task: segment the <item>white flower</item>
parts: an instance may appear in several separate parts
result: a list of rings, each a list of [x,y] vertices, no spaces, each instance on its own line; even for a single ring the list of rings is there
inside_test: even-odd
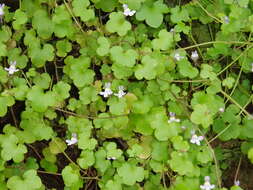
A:
[[[251,63],[251,72],[253,72],[253,63]]]
[[[99,94],[105,97],[105,98],[108,97],[113,94],[113,92],[110,87],[111,87],[111,83],[107,82],[109,83],[105,83],[105,86],[104,91],[100,92]]]
[[[182,131],[183,130],[186,130],[186,126],[181,126]]]
[[[16,69],[16,61],[12,62],[11,60],[10,65],[10,67],[8,68],[4,68],[7,72],[8,70],[9,75],[11,75],[20,70],[18,69]]]
[[[116,157],[107,157],[108,160],[116,160]]]
[[[200,142],[205,138],[202,136],[197,136],[194,131],[190,132],[192,133],[192,136],[190,141],[192,144],[196,144],[196,145],[200,146]]]
[[[123,86],[119,86],[118,89],[118,93],[115,93],[113,94],[119,98],[121,98],[125,95],[127,94],[124,92],[124,87]]]
[[[179,53],[175,53],[174,58],[175,59],[178,61],[179,61],[184,58],[182,55],[181,57]]]
[[[209,176],[205,176],[205,181],[203,185],[200,185],[201,190],[210,190],[215,188],[215,185],[211,184],[210,183],[210,177]]]
[[[230,20],[228,16],[226,16],[224,17],[224,21],[227,25],[230,21]]]
[[[135,10],[131,10],[129,9],[127,4],[123,4],[124,13],[122,13],[126,16],[132,16],[137,12]]]
[[[4,14],[4,10],[3,10],[5,6],[5,4],[0,4],[0,16],[1,18]]]
[[[195,63],[199,58],[199,56],[197,51],[195,50],[196,51],[192,51],[191,54],[191,58]]]
[[[169,118],[168,123],[176,122],[180,122],[180,119],[176,119],[175,117],[175,113],[171,112],[170,113],[170,120]]]
[[[225,111],[224,108],[220,107],[222,108],[219,108],[219,111],[222,113]]]
[[[234,183],[235,186],[240,186],[240,181],[238,180],[237,179]]]
[[[72,136],[70,140],[67,139],[66,142],[68,146],[75,144],[78,142],[77,135],[76,133],[72,133]]]

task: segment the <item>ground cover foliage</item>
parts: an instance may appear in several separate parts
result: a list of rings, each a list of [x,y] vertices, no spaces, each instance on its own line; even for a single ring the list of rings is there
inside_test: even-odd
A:
[[[252,189],[253,138],[252,95],[253,51],[252,35],[253,27],[253,0],[196,0],[190,1],[166,0],[21,0],[15,4],[8,2],[0,7],[1,22],[0,31],[0,131],[0,190],[31,190],[54,189],[76,190],[80,189],[95,190],[167,190],[231,190]]]

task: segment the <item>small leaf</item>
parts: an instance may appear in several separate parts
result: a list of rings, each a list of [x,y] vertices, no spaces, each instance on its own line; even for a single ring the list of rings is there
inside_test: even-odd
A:
[[[109,18],[110,18],[108,22],[106,24],[106,30],[111,33],[115,33],[114,32],[118,33],[118,35],[122,36],[126,35],[126,34],[131,28],[131,24],[127,21],[125,19],[124,14],[123,16],[122,12],[114,12],[110,14]]]

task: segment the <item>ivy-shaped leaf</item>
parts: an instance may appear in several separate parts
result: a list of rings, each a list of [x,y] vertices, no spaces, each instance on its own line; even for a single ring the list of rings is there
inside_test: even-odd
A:
[[[31,90],[28,92],[27,97],[28,100],[31,101],[32,109],[33,107],[34,111],[41,112],[45,112],[49,106],[53,106],[54,105],[56,101],[53,93],[51,92],[47,92],[45,93],[42,88],[41,88],[37,86],[33,86]]]
[[[148,80],[156,79],[155,78],[157,74],[156,72],[156,68],[158,65],[157,60],[153,58],[148,55],[144,56],[141,61],[142,63],[143,64],[138,64],[135,71],[135,75],[138,80],[140,80],[144,78]]]
[[[115,46],[110,49],[110,51],[111,59],[115,62],[113,63],[126,67],[132,67],[134,66],[138,55],[135,50],[131,49],[124,51],[121,46]]]
[[[163,14],[168,12],[169,11],[168,7],[164,4],[163,5],[163,0],[159,0],[157,1],[145,1],[142,6],[140,10],[136,13],[136,19],[140,21],[141,21],[145,20],[148,25],[154,28],[157,28],[162,24],[163,20]]]
[[[152,45],[155,50],[166,50],[172,47],[173,45],[174,40],[173,33],[169,32],[168,32],[164,29],[160,31],[158,37],[159,35],[159,38],[152,41]]]
[[[7,187],[13,190],[20,190],[25,189],[34,190],[38,190],[42,187],[42,183],[40,178],[37,174],[36,170],[30,169],[32,170],[28,170],[23,174],[22,178],[18,176],[12,176],[12,177],[8,179],[7,183]]]
[[[54,32],[57,37],[62,38],[66,36],[71,37],[74,33],[75,31],[75,27],[72,26],[72,22],[71,17],[68,11],[67,10],[65,5],[59,5],[61,6],[57,6],[54,10],[55,12],[53,15],[52,19],[54,26]]]
[[[42,48],[40,47],[33,47],[29,48],[29,54],[32,61],[32,64],[36,67],[43,67],[45,65],[46,61],[52,61],[54,58],[54,49],[52,45],[50,44],[44,44]]]
[[[27,21],[28,19],[26,13],[19,9],[15,11],[14,17],[15,21],[13,21],[13,27],[16,31],[17,30],[21,29],[22,25],[24,25]]]
[[[116,33],[121,36],[122,36],[126,35],[129,30],[131,29],[131,25],[125,18],[122,12],[114,12],[110,14],[109,18],[110,18],[108,22],[106,24],[106,30],[111,33],[117,32]]]
[[[61,41],[57,41],[56,46],[57,52],[57,56],[61,57],[65,57],[66,56],[68,52],[70,52],[72,48],[72,44],[67,40],[59,40]]]
[[[72,166],[71,164],[67,166],[62,170],[61,174],[62,172],[62,177],[65,185],[67,186],[65,187],[68,187],[72,189],[81,189],[79,188],[83,187],[83,179],[82,181],[79,171],[79,169],[75,167],[77,166]]]
[[[47,12],[45,10],[41,9],[38,9],[34,14],[32,22],[33,27],[36,29],[38,34],[41,38],[46,39],[50,38],[53,32],[54,26],[52,21],[49,17]]]
[[[74,84],[78,87],[82,87],[84,86],[92,83],[95,75],[94,71],[87,68],[90,66],[90,60],[89,58],[84,56],[79,56],[81,57],[77,58],[76,59],[71,56],[70,56],[65,59],[66,66],[64,66],[64,72],[69,75],[69,77],[73,80]]]
[[[181,60],[176,64],[178,64],[178,68],[180,73],[181,74],[186,77],[193,78],[195,78],[198,74],[198,69],[192,66],[190,62],[184,59],[182,60]]]
[[[99,56],[104,56],[108,54],[109,53],[110,43],[110,42],[107,38],[103,37],[99,37],[97,40],[98,44],[100,45],[97,49],[96,51]]]
[[[129,163],[124,163],[121,167],[117,168],[117,171],[120,177],[122,177],[123,183],[127,185],[133,185],[137,182],[141,182],[144,178],[144,169],[141,167],[135,166]]]
[[[89,9],[87,8],[90,4],[89,0],[74,0],[72,3],[73,7],[73,11],[75,15],[80,17],[83,22],[86,22],[92,19],[94,19],[95,15],[94,11],[93,9]]]
[[[6,161],[13,159],[13,161],[17,163],[22,161],[23,159],[24,161],[24,155],[27,151],[27,149],[25,145],[20,143],[18,137],[12,134],[8,135],[0,135],[0,144],[2,148],[1,153],[1,158]]]

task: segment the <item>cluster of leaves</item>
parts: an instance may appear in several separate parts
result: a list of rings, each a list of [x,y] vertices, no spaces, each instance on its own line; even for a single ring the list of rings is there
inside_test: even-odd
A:
[[[253,51],[252,47],[253,17],[253,1],[246,0],[234,1],[230,0],[194,1],[181,5],[177,1],[148,0],[20,0],[19,8],[12,12],[8,6],[4,7],[0,25],[0,115],[2,122],[0,120],[0,189],[23,190],[38,190],[47,189],[56,185],[45,183],[43,175],[61,176],[64,183],[60,188],[74,190],[91,188],[91,184],[102,190],[159,190],[198,190],[204,182],[204,177],[208,175],[217,190],[242,190],[240,186],[224,187],[222,182],[223,170],[227,168],[226,159],[234,159],[223,156],[223,142],[232,140],[238,142],[240,150],[238,155],[246,156],[253,164],[253,119],[250,108],[253,101],[252,91]],[[107,82],[111,82],[111,91],[116,92],[119,86],[124,86],[126,94],[122,97],[115,96],[103,97],[100,93]],[[123,14],[123,4],[127,4],[130,9],[137,11],[134,16],[128,17]],[[64,141],[77,133],[78,143],[68,147]],[[204,137],[200,145],[191,143],[193,132]],[[17,72],[10,74],[6,71],[11,61],[16,61]],[[174,113],[180,122],[168,122],[170,112]],[[198,60],[191,59],[191,52],[197,50],[199,56]],[[76,158],[70,158],[67,152],[78,152]],[[60,156],[65,157],[65,163],[61,162]]]

